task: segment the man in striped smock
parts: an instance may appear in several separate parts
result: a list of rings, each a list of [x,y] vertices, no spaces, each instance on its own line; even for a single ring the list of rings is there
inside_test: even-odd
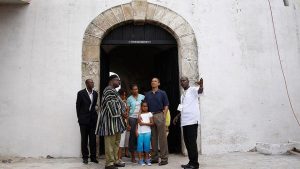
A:
[[[118,167],[123,167],[126,165],[118,160],[118,152],[121,135],[126,129],[125,118],[127,117],[125,104],[123,102],[115,88],[119,87],[120,83],[119,77],[116,75],[111,75],[109,78],[109,85],[104,89],[101,101],[101,106],[98,120],[97,125],[97,135],[104,136],[105,150],[105,156],[106,160],[105,169],[115,169]]]

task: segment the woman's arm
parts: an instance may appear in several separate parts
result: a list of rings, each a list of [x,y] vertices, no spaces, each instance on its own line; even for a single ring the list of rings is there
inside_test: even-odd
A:
[[[136,137],[138,137],[138,125],[136,125],[136,131],[135,129]]]

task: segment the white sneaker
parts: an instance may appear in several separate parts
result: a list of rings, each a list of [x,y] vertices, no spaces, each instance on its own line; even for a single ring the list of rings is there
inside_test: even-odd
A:
[[[148,159],[145,161],[148,166],[149,166],[153,165],[151,163],[151,161],[152,160]]]
[[[143,160],[139,160],[138,164],[142,165],[140,166],[145,166],[145,162]]]

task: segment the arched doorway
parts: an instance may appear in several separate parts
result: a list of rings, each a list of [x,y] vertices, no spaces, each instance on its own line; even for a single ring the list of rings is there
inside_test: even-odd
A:
[[[144,0],[133,0],[132,2],[116,6],[106,10],[100,14],[90,22],[84,34],[82,50],[82,87],[87,78],[93,79],[95,83],[95,90],[100,91],[100,64],[103,60],[100,57],[104,51],[100,49],[103,40],[108,33],[116,27],[129,22],[132,22],[136,24],[143,24],[150,23],[158,26],[166,30],[176,39],[177,45],[177,51],[179,71],[179,76],[186,75],[189,79],[191,84],[195,82],[199,78],[198,65],[198,53],[197,44],[194,32],[189,23],[181,16],[175,12],[165,7],[155,4],[149,3]],[[199,139],[198,143],[201,151],[201,138],[198,137]],[[182,150],[185,155],[185,149],[183,146]]]
[[[108,81],[109,72],[116,72],[122,80],[121,87],[129,92],[129,84],[136,83],[140,88],[140,93],[143,94],[151,89],[150,82],[153,77],[158,77],[161,83],[160,88],[166,91],[170,104],[169,108],[171,113],[171,117],[175,117],[177,114],[177,108],[180,99],[179,86],[179,72],[177,43],[174,37],[169,32],[158,26],[152,24],[146,23],[142,25],[137,25],[132,22],[130,23],[124,24],[111,30],[103,39],[100,47],[101,52],[100,61],[100,96]],[[171,124],[169,130],[168,140],[170,153],[181,153],[181,133],[180,126]]]

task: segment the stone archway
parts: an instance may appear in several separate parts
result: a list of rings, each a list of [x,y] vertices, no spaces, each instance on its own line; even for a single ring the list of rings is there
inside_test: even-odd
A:
[[[141,0],[133,0],[132,2],[113,7],[99,14],[88,26],[84,34],[82,50],[82,86],[85,86],[84,83],[87,78],[93,79],[95,83],[95,89],[99,92],[100,83],[100,49],[101,41],[108,31],[119,25],[131,21],[139,23],[148,22],[158,25],[170,32],[174,36],[177,41],[178,46],[179,70],[179,75],[184,75],[189,77],[191,83],[195,82],[199,78],[198,69],[198,59],[197,44],[194,31],[186,20],[175,12],[167,8]]]
[[[82,53],[82,86],[85,86],[85,80],[89,78],[93,79],[95,83],[95,88],[98,92],[100,88],[100,49],[101,41],[109,31],[121,24],[124,24],[128,22],[134,22],[137,24],[149,23],[158,25],[171,33],[176,40],[178,45],[178,52],[179,76],[183,75],[187,76],[192,84],[199,79],[198,66],[198,54],[196,38],[193,30],[189,24],[182,16],[171,10],[162,6],[150,3],[145,0],[134,0],[130,3],[122,4],[111,8],[103,12],[93,19],[86,29],[83,40]]]

